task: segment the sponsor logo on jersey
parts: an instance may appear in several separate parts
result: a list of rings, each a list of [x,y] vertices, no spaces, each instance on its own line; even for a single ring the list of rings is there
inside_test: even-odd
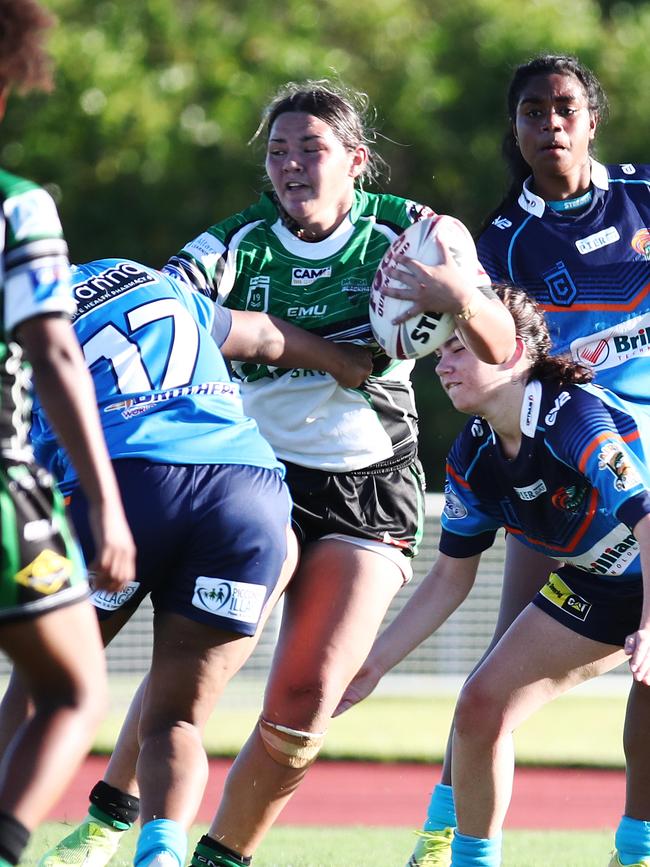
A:
[[[188,253],[196,259],[203,260],[207,257],[220,257],[225,250],[223,243],[215,236],[208,232],[204,232],[191,241],[183,248],[183,252]]]
[[[348,302],[352,305],[356,305],[363,301],[362,296],[367,295],[370,291],[369,283],[363,279],[357,279],[351,278],[343,281],[341,287],[342,292],[347,296]]]
[[[612,226],[586,237],[582,239],[576,240],[575,245],[582,256],[614,243],[620,240],[620,235],[616,226]]]
[[[468,513],[467,509],[461,500],[450,487],[449,485],[446,485],[445,490],[445,501],[443,511],[444,516],[450,520],[455,520],[467,517]]]
[[[557,573],[551,573],[547,582],[541,590],[540,594],[556,606],[572,616],[582,621],[585,621],[592,607],[590,602],[577,594],[564,582]]]
[[[619,442],[610,441],[604,444],[598,456],[598,470],[608,470],[614,475],[614,488],[618,491],[626,491],[641,483],[641,479],[637,471],[631,463],[628,455],[624,450]]]
[[[478,438],[482,437],[484,430],[482,420],[476,417],[472,422],[470,430],[473,437]]]
[[[601,574],[621,574],[627,567],[639,554],[639,549],[637,541],[632,533],[631,533],[616,544],[603,547],[597,554],[593,560],[589,565],[589,570]]]
[[[560,393],[554,402],[553,408],[549,411],[545,417],[545,421],[548,426],[553,426],[556,421],[558,413],[562,406],[568,402],[571,398],[570,394],[565,391]]]
[[[635,233],[632,239],[631,244],[632,248],[642,256],[645,261],[650,261],[650,230],[647,228],[642,228]]]
[[[405,201],[406,214],[409,220],[414,223],[424,219],[433,218],[437,216],[436,212],[429,207],[410,200]]]
[[[60,590],[70,579],[73,569],[72,561],[50,549],[43,549],[33,561],[15,575],[15,582],[42,595],[50,595]]]
[[[625,174],[630,175],[634,174],[636,173],[636,169],[634,165],[630,164],[620,164],[621,169]]]
[[[77,319],[92,310],[116,297],[137,287],[148,284],[154,284],[157,280],[156,274],[144,269],[133,263],[122,262],[101,272],[81,282],[73,282],[73,294],[77,304],[77,311],[74,318]],[[83,273],[80,268],[77,274]]]
[[[192,605],[197,608],[235,621],[256,624],[261,614],[266,595],[266,589],[264,585],[253,584],[206,576],[198,576],[195,583]]]
[[[119,411],[125,419],[142,414],[164,402],[180,397],[195,395],[218,395],[226,397],[239,397],[239,387],[237,383],[208,382],[186,386],[182,386],[158,392],[146,393],[114,403],[108,405],[103,409],[104,413]]]
[[[94,590],[90,596],[90,600],[94,607],[108,611],[114,611],[125,605],[135,594],[140,586],[140,582],[130,582],[118,591]]]
[[[556,263],[554,267],[542,274],[542,276],[548,288],[549,294],[552,302],[559,306],[571,306],[577,295],[577,289],[573,280],[567,268],[564,263],[561,261]]]
[[[287,308],[287,316],[295,318],[312,317],[322,316],[326,314],[327,310],[327,305],[320,304],[317,304],[306,307],[300,306],[291,307]]]
[[[501,230],[506,230],[512,226],[512,221],[507,218],[503,216],[499,215],[491,224]]]
[[[331,277],[332,271],[330,266],[320,268],[298,267],[293,267],[292,272],[291,286],[304,286],[311,285],[318,280]]]
[[[514,490],[520,499],[526,501],[532,501],[547,491],[547,487],[542,479],[539,479],[530,485],[522,487],[518,487],[514,486]]]
[[[554,507],[560,510],[574,512],[579,511],[585,499],[588,489],[586,485],[572,485],[565,487],[561,487],[554,492],[551,497],[551,501]]]
[[[266,312],[268,309],[268,297],[270,285],[270,278],[267,276],[257,276],[250,279],[247,299],[246,304],[246,309],[259,312]]]
[[[609,328],[581,338],[572,342],[570,347],[573,357],[587,366],[604,369],[614,367],[629,360],[650,354],[650,313],[620,322]]]

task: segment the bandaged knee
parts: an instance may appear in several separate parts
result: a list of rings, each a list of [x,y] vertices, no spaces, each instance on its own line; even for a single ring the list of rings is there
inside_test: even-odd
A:
[[[324,742],[325,732],[307,732],[272,723],[260,717],[258,726],[263,745],[271,758],[279,764],[296,769],[305,768],[314,762]]]

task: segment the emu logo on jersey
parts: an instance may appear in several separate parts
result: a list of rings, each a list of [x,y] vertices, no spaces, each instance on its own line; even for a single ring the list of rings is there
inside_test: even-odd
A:
[[[73,271],[73,292],[77,305],[76,319],[93,309],[119,295],[139,286],[156,281],[156,276],[143,269],[134,263],[122,262],[88,278],[82,282],[76,282],[81,275],[86,273],[82,267]]]
[[[198,576],[196,580],[192,602],[193,606],[218,616],[241,622],[256,624],[261,614],[266,595],[266,586],[205,576]]]
[[[608,469],[614,476],[614,486],[617,491],[625,491],[641,483],[640,477],[636,470],[630,463],[627,455],[623,450],[619,443],[610,441],[604,444],[599,454],[598,461],[598,466],[599,470]]]
[[[631,244],[632,248],[642,256],[645,261],[650,261],[650,231],[646,228],[642,228],[636,232],[632,239]]]
[[[577,289],[565,264],[560,261],[551,269],[542,275],[545,282],[548,288],[551,301],[558,306],[570,306],[576,298],[577,293]]]
[[[331,267],[313,268],[293,267],[292,274],[291,286],[305,286],[310,285],[320,279],[331,277],[332,270]]]
[[[574,592],[560,577],[557,573],[551,573],[547,582],[539,593],[553,604],[577,619],[584,621],[587,617],[592,606],[592,604]]]

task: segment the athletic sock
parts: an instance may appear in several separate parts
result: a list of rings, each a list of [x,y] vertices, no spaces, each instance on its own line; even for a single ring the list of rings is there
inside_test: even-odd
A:
[[[30,838],[30,832],[24,825],[13,816],[7,813],[0,812],[0,863],[3,861],[10,865],[14,865],[18,864]]]
[[[615,844],[619,860],[622,865],[632,865],[650,857],[650,822],[634,819],[624,815],[621,819],[615,835]]]
[[[196,845],[191,863],[191,867],[247,867],[252,863],[252,856],[243,856],[215,840],[207,835],[203,835]]]
[[[103,823],[121,831],[128,830],[138,818],[140,801],[138,797],[131,795],[113,787],[101,780],[93,788],[89,796],[90,800],[89,815]]]
[[[492,838],[477,838],[464,835],[456,831],[452,843],[452,862],[455,867],[498,867],[501,863],[501,847],[502,837],[501,833]]]
[[[179,867],[184,867],[188,844],[187,836],[183,827],[180,823],[169,819],[156,819],[145,823],[142,827],[138,838],[134,860],[135,867],[145,867],[159,853],[168,852],[177,859]]]
[[[426,831],[441,830],[448,827],[455,828],[457,823],[453,795],[453,790],[451,786],[443,784],[437,784],[432,793],[425,822],[423,829]]]

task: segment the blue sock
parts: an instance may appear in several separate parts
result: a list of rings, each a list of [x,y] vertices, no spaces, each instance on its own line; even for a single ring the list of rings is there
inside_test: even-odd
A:
[[[502,837],[501,833],[492,838],[477,838],[464,835],[456,831],[452,843],[452,867],[498,867],[501,863],[501,847]]]
[[[163,851],[171,852],[177,859],[180,867],[184,867],[188,845],[187,836],[183,827],[177,822],[167,819],[156,819],[143,824],[138,838],[134,862],[137,867],[143,867],[157,854]]]
[[[453,790],[451,786],[443,784],[437,784],[433,790],[424,826],[424,831],[429,831],[443,829],[448,827],[455,828],[457,823],[453,795]]]
[[[621,865],[632,865],[650,857],[650,822],[634,819],[624,815],[621,819],[615,837],[615,845]]]

